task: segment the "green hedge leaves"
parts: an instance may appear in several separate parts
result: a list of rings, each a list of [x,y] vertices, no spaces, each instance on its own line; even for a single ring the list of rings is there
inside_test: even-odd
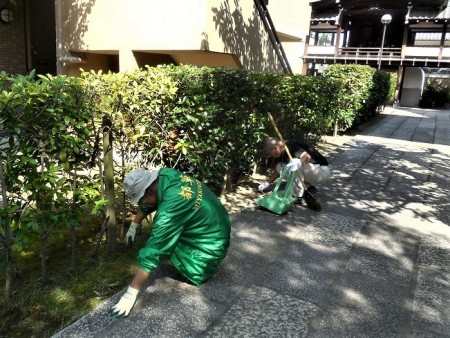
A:
[[[0,161],[6,179],[4,188],[8,193],[9,211],[3,210],[1,215],[2,235],[7,222],[15,225],[15,234],[36,232],[45,239],[52,227],[74,224],[74,213],[78,212],[80,217],[101,198],[101,186],[97,168],[102,152],[102,134],[106,125],[112,128],[117,173],[138,166],[150,167],[169,166],[190,173],[207,184],[217,193],[231,188],[242,176],[252,172],[254,165],[262,161],[261,143],[264,138],[275,133],[267,118],[267,113],[271,112],[284,138],[296,138],[317,141],[321,136],[332,132],[336,122],[341,132],[366,120],[390,99],[392,76],[369,67],[357,65],[333,65],[327,68],[324,78],[255,72],[238,69],[179,66],[150,67],[127,73],[84,72],[80,78],[61,76],[36,76],[33,72],[26,76],[10,76],[4,72],[0,73]],[[117,174],[117,184],[121,184],[122,176]],[[106,118],[111,124],[103,123]],[[43,214],[47,220],[43,223]]]

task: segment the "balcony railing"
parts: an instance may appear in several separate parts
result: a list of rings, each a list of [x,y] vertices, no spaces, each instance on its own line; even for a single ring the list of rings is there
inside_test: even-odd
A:
[[[337,55],[335,55],[336,48],[332,46],[310,46],[308,50],[308,56],[312,56],[314,55],[319,57],[321,56],[358,59],[379,59],[381,55],[382,59],[389,58],[395,58],[400,59],[401,55],[401,48],[385,48],[384,47],[382,51],[381,48],[359,47],[342,47],[338,49]]]
[[[380,48],[370,48],[366,47],[362,48],[344,47],[346,48],[339,48],[338,55],[342,57],[363,58],[363,59],[368,58],[379,59],[380,57],[383,59],[389,59],[394,58],[399,59],[401,56],[401,48],[383,48],[383,50]]]
[[[375,47],[342,47],[337,49],[333,46],[309,46],[307,55],[305,57],[309,62],[324,63],[350,63],[355,62],[357,63],[376,64],[380,62],[385,65],[389,65],[393,64],[398,65],[406,64],[411,65],[423,65],[427,66],[428,62],[439,66],[441,63],[450,64],[450,47],[416,47],[405,47],[402,51],[402,48],[394,47],[379,48]]]

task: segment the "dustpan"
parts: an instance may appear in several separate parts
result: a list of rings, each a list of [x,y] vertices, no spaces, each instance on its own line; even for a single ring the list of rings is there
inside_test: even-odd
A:
[[[282,215],[292,209],[295,199],[292,195],[292,190],[295,178],[296,178],[296,172],[289,172],[289,168],[285,166],[275,187],[270,195],[262,197],[257,201],[257,205],[258,205],[276,214]],[[283,179],[288,173],[289,175],[284,190],[279,189]]]

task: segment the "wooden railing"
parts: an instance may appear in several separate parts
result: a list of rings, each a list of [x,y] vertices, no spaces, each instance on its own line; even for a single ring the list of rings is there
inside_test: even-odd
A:
[[[401,48],[394,48],[390,47],[381,49],[382,48],[360,47],[343,47],[338,49],[338,56],[341,57],[362,58],[360,59],[368,58],[372,59],[374,58],[391,59],[401,59]]]
[[[428,66],[432,64],[439,67],[442,64],[450,64],[450,47],[408,47],[404,48],[403,53],[401,48],[397,47],[388,47],[383,49],[375,47],[344,47],[338,48],[331,46],[309,46],[307,55],[303,59],[308,59],[313,62],[326,63],[344,63],[353,62],[369,64],[381,64],[416,65]]]

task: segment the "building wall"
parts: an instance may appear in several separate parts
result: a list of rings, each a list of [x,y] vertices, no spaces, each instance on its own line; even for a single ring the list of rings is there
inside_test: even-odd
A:
[[[282,67],[278,60],[253,1],[209,0],[132,0],[56,0],[57,57],[78,55],[87,62],[83,64],[59,63],[59,73],[76,74],[81,66],[84,70],[98,67],[99,56],[95,58],[96,63],[94,67],[93,60],[94,54],[111,55],[118,55],[119,71],[125,71],[144,66],[142,62],[154,60],[167,60],[179,63],[191,63],[199,65],[220,65],[232,67],[241,67],[252,70],[282,72]],[[283,0],[284,12],[289,21],[284,29],[295,35],[307,34],[307,28],[298,28],[298,14],[305,12],[307,17],[302,25],[309,26],[309,5],[294,5],[287,0]],[[297,63],[301,61],[303,45],[296,41],[286,43],[289,58]],[[275,2],[269,4],[269,12],[276,9],[280,5]],[[285,20],[281,15],[283,11],[279,10],[277,21]],[[301,72],[301,66],[295,65],[296,71]],[[297,8],[294,10],[286,10],[286,8]]]
[[[304,54],[306,37],[309,33],[311,13],[310,1],[276,0],[270,0],[268,7],[269,11],[275,26],[281,38],[282,43],[292,69],[294,73],[298,74],[302,73],[303,62],[302,58]],[[290,41],[283,39],[283,35],[289,37]]]
[[[6,24],[0,21],[0,71],[5,71],[11,74],[25,74],[27,71],[26,37],[25,30],[24,5],[23,0],[16,0],[15,5],[11,4],[10,0],[0,0],[0,9],[5,8],[9,8],[13,11],[14,17],[13,23]]]
[[[183,1],[173,0],[158,1],[154,0],[133,0],[132,2],[123,0],[80,0],[76,1],[68,0],[61,0],[57,6],[57,25],[63,28],[59,39],[61,43],[58,52],[59,56],[70,55],[70,52],[92,52],[119,55],[120,70],[125,71],[139,66],[132,51],[143,52],[159,52],[164,53],[171,50],[200,50],[201,45],[204,34],[206,0]]]
[[[425,75],[423,71],[420,67],[406,67],[405,69],[402,92],[401,96],[400,105],[407,107],[418,107],[422,93],[423,88],[425,79]]]
[[[151,45],[153,49],[159,50],[172,49],[175,43],[182,49],[198,49],[204,24],[203,13],[206,0],[201,0],[189,1],[167,0],[163,1],[151,0],[133,0],[132,2],[124,0],[88,0],[82,1],[62,0],[61,12],[63,48],[75,50],[116,50],[125,49],[138,50]]]
[[[209,46],[209,50],[214,51],[232,54],[236,55],[240,62],[243,68],[260,71],[265,71],[282,72],[281,64],[276,60],[277,56],[270,42],[269,37],[260,18],[259,13],[253,1],[242,1],[238,3],[234,1],[222,0],[209,0],[207,5],[206,34],[206,39]]]

